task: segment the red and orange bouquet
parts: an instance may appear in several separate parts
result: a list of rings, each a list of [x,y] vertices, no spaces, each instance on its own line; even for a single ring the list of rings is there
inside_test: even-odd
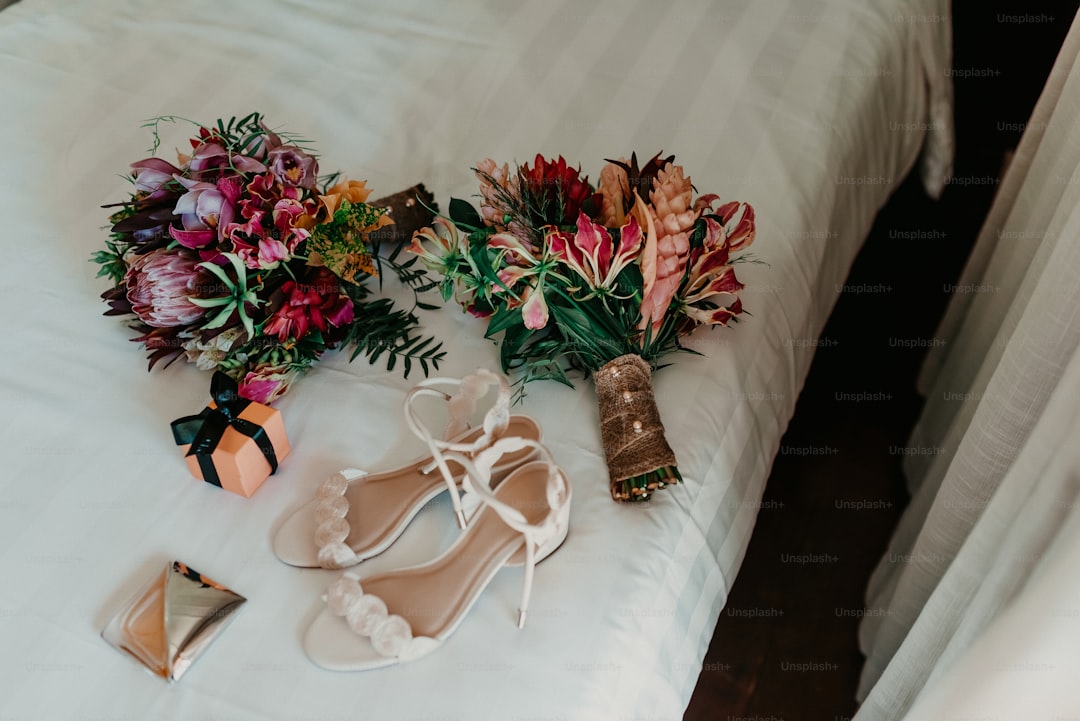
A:
[[[499,336],[503,371],[520,373],[521,382],[550,378],[569,384],[567,370],[577,369],[593,375],[597,387],[603,439],[613,498],[619,501],[647,501],[654,491],[681,479],[657,412],[650,375],[661,357],[684,348],[679,340],[700,326],[729,325],[743,313],[735,267],[756,234],[753,208],[739,201],[721,203],[716,195],[699,195],[673,156],[656,155],[639,168],[637,157],[607,162],[597,188],[561,157],[552,161],[539,156],[514,170],[486,159],[473,169],[480,183],[480,210],[459,199],[451,200],[448,217],[437,217],[431,227],[415,232],[411,249],[429,269],[443,276],[440,287],[444,300],[456,299],[468,312],[488,320],[487,338]]]
[[[205,370],[221,370],[238,382],[240,396],[267,404],[285,393],[294,379],[328,349],[346,345],[375,361],[385,353],[390,370],[400,358],[407,376],[415,362],[427,373],[445,355],[438,343],[414,333],[419,321],[412,312],[394,308],[390,299],[374,298],[365,281],[387,266],[416,292],[433,286],[413,259],[399,264],[396,253],[378,256],[378,233],[392,222],[386,207],[366,202],[370,193],[364,182],[319,176],[319,161],[299,138],[270,130],[257,112],[211,125],[196,124],[197,134],[175,164],[154,156],[132,164],[132,195],[111,215],[111,236],[92,260],[102,265],[98,275],[110,278],[114,286],[102,295],[109,305],[108,315],[134,316],[131,322],[149,353],[150,366],[183,357]],[[180,120],[170,116],[149,121],[158,150],[160,122]]]

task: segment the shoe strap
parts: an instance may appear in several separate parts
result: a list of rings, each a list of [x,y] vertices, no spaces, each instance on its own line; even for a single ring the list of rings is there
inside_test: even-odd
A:
[[[568,500],[568,486],[564,475],[554,461],[547,447],[535,440],[521,437],[506,437],[479,451],[471,458],[449,453],[448,457],[465,467],[467,471],[462,485],[467,492],[475,494],[482,504],[491,507],[508,526],[541,544],[553,535],[558,515]],[[537,523],[530,523],[522,512],[499,499],[490,482],[492,471],[502,456],[528,449],[539,450],[539,461],[545,463],[548,472],[546,494],[549,510],[544,519]]]
[[[560,530],[560,523],[565,522],[564,511],[570,500],[570,490],[564,474],[554,462],[549,450],[540,442],[520,437],[508,437],[501,439],[470,457],[450,452],[448,457],[466,469],[463,485],[466,491],[475,495],[482,504],[488,506],[509,526],[523,535],[525,540],[525,574],[518,623],[519,627],[523,626],[530,596],[538,549],[555,537]],[[545,494],[549,510],[539,522],[533,523],[518,509],[500,500],[490,484],[492,470],[502,456],[530,448],[538,450],[541,462],[546,464],[547,474]]]
[[[422,381],[407,393],[404,406],[405,418],[410,430],[427,444],[433,458],[433,462],[420,469],[426,474],[438,467],[449,491],[459,527],[465,528],[465,518],[455,477],[450,472],[445,456],[446,452],[471,455],[491,445],[494,439],[505,431],[509,424],[510,388],[505,377],[486,369],[480,369],[462,379],[432,378]],[[443,439],[437,439],[419,417],[415,407],[415,400],[423,396],[435,396],[447,401],[450,418]],[[496,400],[484,416],[481,435],[470,442],[458,441],[470,428],[469,421],[476,409],[477,401],[486,394],[491,385],[497,388]],[[454,394],[443,392],[438,386],[456,386],[460,389]]]
[[[509,422],[510,390],[506,377],[486,369],[478,369],[476,373],[468,375],[461,379],[443,378],[431,378],[420,382],[407,393],[405,401],[405,416],[407,424],[414,434],[426,443],[444,450],[462,453],[472,453],[489,445],[494,437],[506,429]],[[420,396],[435,396],[447,401],[450,418],[442,439],[437,439],[418,416],[414,403]],[[492,385],[498,388],[497,396],[494,403],[485,415],[483,422],[483,434],[471,443],[458,442],[454,440],[470,429],[469,420],[475,411],[477,402]],[[454,394],[447,393],[437,388],[446,385],[458,386],[459,390]]]

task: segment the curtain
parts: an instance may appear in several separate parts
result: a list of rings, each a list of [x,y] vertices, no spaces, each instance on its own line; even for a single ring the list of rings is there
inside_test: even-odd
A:
[[[910,440],[904,466],[913,498],[870,582],[859,642],[867,658],[857,694],[861,705],[854,721],[969,719],[1080,720],[1080,354],[1080,24],[1074,22],[946,311],[918,384],[928,400]]]

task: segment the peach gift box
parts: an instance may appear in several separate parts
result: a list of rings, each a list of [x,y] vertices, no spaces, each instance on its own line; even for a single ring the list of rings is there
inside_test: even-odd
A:
[[[202,414],[179,419],[173,423],[174,435],[186,454],[185,459],[192,476],[249,498],[276,469],[277,464],[291,451],[280,411],[266,405],[237,398],[235,394],[235,382],[222,374],[215,374],[212,390],[215,399]],[[202,427],[208,423],[215,424],[213,430]],[[225,407],[226,413],[219,412],[218,407]],[[199,446],[192,452],[193,443]]]

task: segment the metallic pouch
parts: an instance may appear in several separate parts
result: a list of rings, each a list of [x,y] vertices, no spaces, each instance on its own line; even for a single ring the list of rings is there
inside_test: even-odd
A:
[[[136,595],[108,622],[101,636],[112,646],[132,656],[154,673],[171,681],[178,680],[222,631],[246,599],[221,585],[203,576],[179,561],[174,561]]]

